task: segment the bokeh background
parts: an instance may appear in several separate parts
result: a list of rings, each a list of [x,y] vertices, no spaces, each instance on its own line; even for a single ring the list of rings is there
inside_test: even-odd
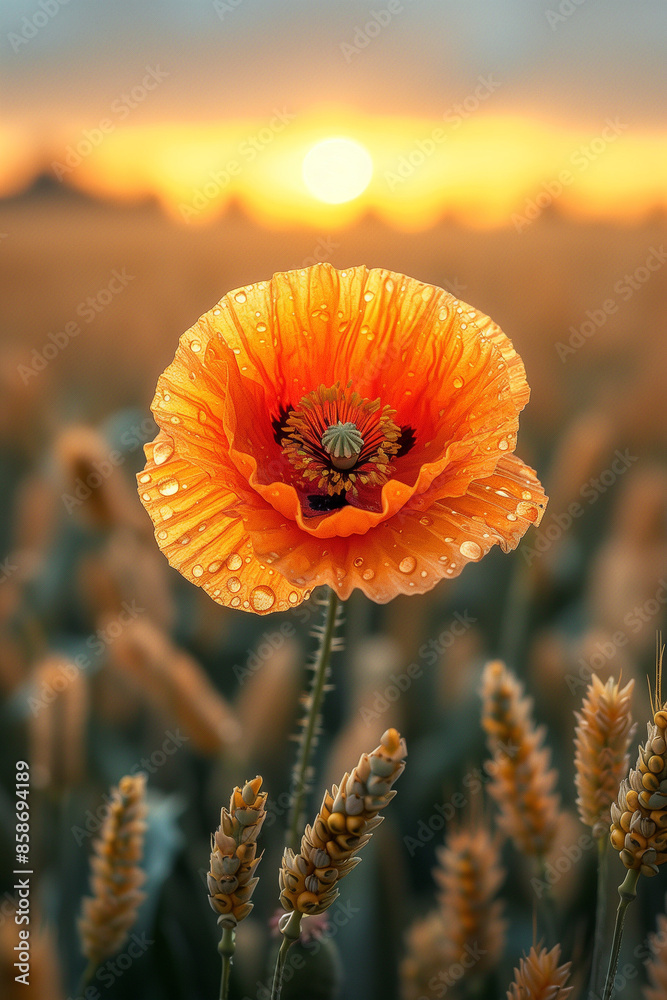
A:
[[[13,776],[17,758],[31,764],[33,994],[45,1000],[73,997],[82,966],[75,921],[87,886],[89,853],[111,783],[135,769],[149,771],[150,822],[146,848],[147,894],[136,929],[151,942],[130,966],[96,987],[101,997],[202,998],[218,995],[217,931],[202,879],[208,860],[208,838],[233,785],[261,772],[273,803],[255,911],[239,932],[232,996],[264,997],[293,742],[317,606],[262,619],[218,606],[166,565],[136,494],[134,476],[155,430],[149,408],[156,379],[173,356],[178,336],[229,289],[316,261],[383,266],[440,285],[494,317],[524,357],[533,396],[520,426],[518,453],[541,474],[551,499],[544,520],[510,557],[495,552],[427,595],[377,607],[356,596],[346,608],[346,651],[334,657],[335,692],[328,698],[310,815],[326,783],[337,780],[391,723],[406,734],[411,755],[395,803],[344,891],[318,959],[337,949],[345,996],[398,998],[398,969],[409,923],[436,905],[431,870],[444,833],[432,819],[485,757],[478,688],[483,662],[501,655],[526,683],[557,765],[565,819],[556,858],[587,833],[575,817],[572,752],[573,718],[591,672],[636,679],[635,717],[649,717],[645,677],[654,675],[656,638],[667,608],[667,328],[667,130],[664,117],[667,8],[658,0],[629,4],[620,0],[400,0],[330,4],[314,0],[199,0],[155,3],[4,0],[0,33],[3,104],[0,122],[0,769],[0,976],[3,997],[25,996],[14,981]],[[554,885],[565,957],[583,967],[590,939],[595,856],[589,846]],[[514,964],[532,941],[536,894],[520,858],[505,847],[506,955],[487,996],[503,996]],[[372,160],[372,178],[359,196],[333,204],[321,199],[343,176],[360,183],[355,163],[321,164],[314,195],[302,178],[302,161],[315,144],[335,136],[360,142]],[[624,998],[641,997],[644,955],[636,951],[664,907],[665,879],[644,883],[626,934]],[[327,997],[328,974],[320,969],[291,995]],[[480,794],[470,794],[451,823],[492,812]]]

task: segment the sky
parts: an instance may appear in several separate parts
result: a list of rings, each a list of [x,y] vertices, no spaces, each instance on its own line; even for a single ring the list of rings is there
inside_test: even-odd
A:
[[[156,196],[176,220],[205,224],[235,198],[265,222],[281,226],[319,213],[319,221],[342,225],[368,209],[405,228],[421,228],[448,212],[474,224],[503,225],[560,183],[567,189],[560,205],[564,210],[629,217],[667,203],[667,128],[665,123],[667,6],[662,0],[629,3],[625,0],[381,0],[377,2],[305,0],[200,0],[138,3],[127,0],[3,0],[0,33],[0,194],[15,192],[46,168],[60,181],[109,197]],[[349,136],[366,145],[375,165],[372,181],[360,197],[334,210],[306,191],[299,167],[312,143],[333,135]]]

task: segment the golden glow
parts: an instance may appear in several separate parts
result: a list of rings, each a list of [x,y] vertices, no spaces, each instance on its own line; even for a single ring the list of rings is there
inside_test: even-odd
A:
[[[307,188],[317,200],[330,204],[339,204],[350,201],[360,196],[369,185],[373,172],[373,162],[367,149],[357,142],[348,138],[341,137],[326,139],[317,143],[309,150],[303,160],[302,175]]]
[[[232,200],[263,225],[278,228],[302,225],[329,232],[345,228],[369,212],[402,231],[426,230],[445,218],[477,228],[512,227],[519,232],[550,209],[575,218],[632,222],[655,210],[667,210],[667,191],[664,180],[667,157],[667,133],[607,128],[606,132],[559,128],[542,121],[506,116],[484,116],[481,112],[453,125],[434,120],[320,111],[311,115],[207,124],[128,125],[108,133],[94,149],[85,139],[84,126],[69,128],[47,149],[38,149],[26,134],[0,128],[0,195],[17,191],[44,169],[62,181],[98,196],[126,200],[154,197],[175,220],[188,225],[204,225],[220,217]],[[344,119],[346,155],[359,148],[372,160],[372,176],[362,174],[361,159],[349,170],[359,189],[347,188],[346,201],[333,199],[334,178],[322,164],[316,169],[316,198],[306,187],[301,173],[305,162],[339,133]]]

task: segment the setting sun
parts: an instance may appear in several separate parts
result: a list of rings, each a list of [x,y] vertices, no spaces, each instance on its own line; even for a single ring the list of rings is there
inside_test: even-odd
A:
[[[313,196],[319,200],[331,204],[339,204],[355,199],[367,188],[373,173],[373,163],[369,152],[360,144],[350,138],[332,138],[319,142],[311,148],[304,158],[302,172],[306,186]]]

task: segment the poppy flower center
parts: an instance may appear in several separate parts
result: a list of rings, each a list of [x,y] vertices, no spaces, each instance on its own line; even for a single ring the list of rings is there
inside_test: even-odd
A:
[[[391,468],[390,462],[400,448],[400,429],[394,421],[395,411],[378,400],[366,400],[348,386],[343,390],[337,382],[333,387],[321,386],[305,395],[296,408],[289,411],[283,429],[282,447],[288,459],[303,481],[330,496],[350,492],[355,496],[359,486],[380,486],[387,481]]]

